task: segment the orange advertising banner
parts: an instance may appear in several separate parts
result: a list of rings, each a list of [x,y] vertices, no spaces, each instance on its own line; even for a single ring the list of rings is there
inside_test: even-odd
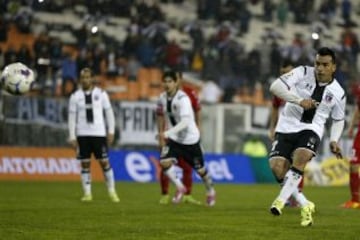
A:
[[[34,180],[57,181],[80,181],[80,162],[75,158],[76,154],[74,150],[70,148],[48,148],[26,147],[0,147],[0,180]],[[96,181],[103,180],[103,176],[102,171],[97,162],[92,161],[91,167],[92,179]]]

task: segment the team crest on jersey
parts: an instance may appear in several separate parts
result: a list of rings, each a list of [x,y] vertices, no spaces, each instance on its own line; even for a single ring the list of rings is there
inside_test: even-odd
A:
[[[308,83],[306,83],[305,88],[306,89],[310,91],[311,91],[312,87],[312,84]]]
[[[328,92],[325,96],[325,101],[329,103],[330,102],[331,102],[333,98],[333,94],[332,94]]]
[[[94,100],[97,100],[95,101],[99,100],[99,96],[98,95],[94,95]]]

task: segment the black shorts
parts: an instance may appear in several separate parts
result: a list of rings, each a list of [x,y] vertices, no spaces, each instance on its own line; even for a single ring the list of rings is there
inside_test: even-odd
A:
[[[315,156],[320,143],[320,139],[318,135],[314,132],[310,130],[306,130],[295,133],[276,133],[274,142],[273,142],[271,151],[269,155],[270,158],[275,157],[281,156],[289,160],[292,164],[292,155],[294,151],[298,148],[304,148],[308,149],[313,152],[314,156]]]
[[[166,145],[162,148],[160,159],[163,160],[161,159],[175,158],[177,161],[180,157],[182,158],[191,166],[195,169],[199,169],[203,167],[204,163],[203,152],[199,142],[195,144],[190,145],[186,145],[175,142],[176,141],[169,140]]]
[[[93,153],[96,159],[101,159],[108,158],[108,152],[107,141],[106,137],[83,136],[82,136],[81,137],[77,137],[78,147],[77,159],[81,160],[85,159],[89,159],[91,158],[91,154]]]

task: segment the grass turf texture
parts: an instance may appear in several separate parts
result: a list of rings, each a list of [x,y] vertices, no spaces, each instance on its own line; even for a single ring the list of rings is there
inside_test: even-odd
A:
[[[338,205],[348,199],[348,187],[305,187],[307,197],[316,203],[317,211],[314,218],[314,226],[305,228],[300,226],[300,210],[286,208],[281,217],[275,217],[269,214],[269,206],[278,193],[279,189],[276,185],[230,185],[220,184],[216,185],[217,193],[217,205],[212,208],[187,204],[171,205],[159,205],[159,185],[154,183],[148,184],[118,182],[117,187],[121,202],[117,203],[110,202],[105,189],[104,183],[93,183],[93,203],[80,203],[81,191],[80,182],[14,182],[0,181],[0,238],[9,240],[18,239],[110,239],[133,240],[152,239],[156,240],[181,239],[193,240],[202,239],[213,240],[258,239],[313,239],[319,240],[344,239],[351,240],[360,239],[360,209],[340,209]],[[195,184],[192,194],[198,199],[205,200],[203,185]]]

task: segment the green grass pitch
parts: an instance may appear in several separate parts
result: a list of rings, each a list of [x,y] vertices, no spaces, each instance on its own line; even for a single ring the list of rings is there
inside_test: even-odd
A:
[[[159,205],[159,186],[155,183],[139,183],[117,182],[117,189],[122,202],[117,204],[109,201],[104,183],[93,183],[93,203],[80,203],[81,191],[80,182],[16,182],[0,181],[0,238],[9,240],[18,239],[60,239],[101,239],[137,240],[148,239],[160,240],[164,239],[205,240],[270,239],[280,240],[299,239],[329,240],[336,239],[356,240],[360,239],[360,209],[340,209],[338,205],[349,198],[348,187],[305,187],[305,192],[309,199],[315,202],[317,209],[314,219],[314,226],[305,228],[300,226],[300,211],[296,208],[292,209],[286,208],[280,217],[271,216],[268,210],[271,203],[278,193],[279,187],[275,185],[241,185],[217,184],[217,203],[215,207],[198,206],[185,204],[173,205]],[[203,185],[194,184],[193,194],[196,198],[205,200]]]

